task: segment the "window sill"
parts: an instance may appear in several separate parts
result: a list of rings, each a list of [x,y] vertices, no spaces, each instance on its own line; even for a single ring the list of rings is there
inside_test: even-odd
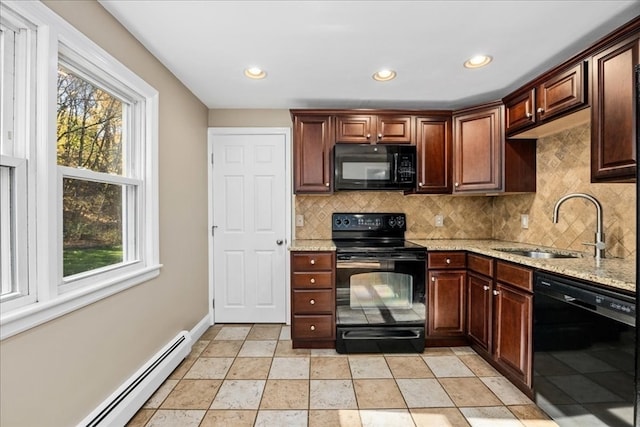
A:
[[[163,265],[159,264],[122,275],[102,284],[65,293],[54,299],[46,302],[37,302],[6,313],[0,313],[0,341],[54,319],[127,289],[152,279],[158,276]]]

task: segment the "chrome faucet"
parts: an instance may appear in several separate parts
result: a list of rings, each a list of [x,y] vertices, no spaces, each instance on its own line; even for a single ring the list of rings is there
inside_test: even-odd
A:
[[[562,203],[571,198],[582,198],[591,201],[596,206],[597,216],[597,228],[595,236],[595,243],[582,243],[585,245],[594,246],[594,255],[597,260],[605,258],[605,239],[603,231],[603,220],[602,207],[599,201],[594,197],[588,194],[580,193],[571,193],[560,198],[555,205],[553,215],[553,223],[558,223],[559,209]]]

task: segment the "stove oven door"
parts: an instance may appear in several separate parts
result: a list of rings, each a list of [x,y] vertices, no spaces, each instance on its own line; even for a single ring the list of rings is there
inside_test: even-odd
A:
[[[424,328],[426,316],[425,299],[425,276],[426,264],[422,252],[398,252],[386,254],[338,254],[336,282],[336,300],[337,350],[344,353],[357,352],[372,352],[421,351],[424,347]]]

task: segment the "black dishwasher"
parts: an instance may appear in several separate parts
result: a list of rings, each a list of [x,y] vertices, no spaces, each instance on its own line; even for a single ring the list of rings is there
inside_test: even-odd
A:
[[[632,427],[634,415],[635,335],[636,303],[634,294],[621,291],[606,289],[582,281],[538,271],[535,276],[534,293],[534,317],[533,338],[534,342],[533,383],[536,404],[561,426],[575,425]]]

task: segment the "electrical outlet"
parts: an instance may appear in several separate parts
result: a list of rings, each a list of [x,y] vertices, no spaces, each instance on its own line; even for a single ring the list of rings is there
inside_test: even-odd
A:
[[[524,229],[528,229],[529,227],[529,218],[528,214],[521,214],[521,228]]]
[[[304,216],[302,215],[296,215],[295,219],[295,223],[296,227],[303,227],[304,225]]]
[[[444,225],[444,219],[443,215],[439,214],[435,216],[435,226],[438,227],[443,227]]]

